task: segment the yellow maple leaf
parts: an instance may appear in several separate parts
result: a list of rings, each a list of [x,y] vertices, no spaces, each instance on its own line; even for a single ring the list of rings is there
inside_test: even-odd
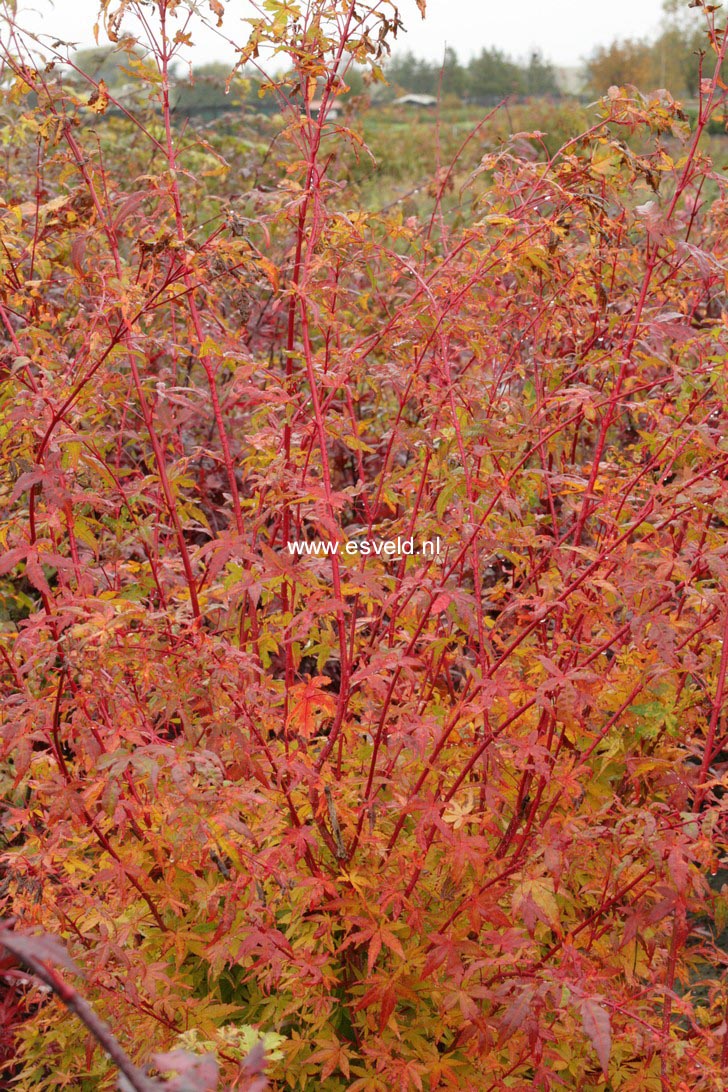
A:
[[[92,93],[87,102],[87,106],[96,114],[103,114],[107,109],[110,99],[107,87],[103,79],[100,79],[96,88]]]

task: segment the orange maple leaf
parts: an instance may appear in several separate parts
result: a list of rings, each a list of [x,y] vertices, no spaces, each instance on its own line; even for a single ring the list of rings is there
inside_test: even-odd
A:
[[[290,688],[291,700],[286,728],[290,731],[297,733],[305,738],[310,738],[315,734],[322,715],[332,716],[336,707],[336,700],[333,695],[324,692],[322,688],[330,685],[331,679],[325,676],[315,676]]]

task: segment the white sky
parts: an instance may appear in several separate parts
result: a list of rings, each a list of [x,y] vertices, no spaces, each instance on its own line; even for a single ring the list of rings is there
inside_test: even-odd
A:
[[[662,0],[479,0],[428,0],[426,21],[421,19],[414,0],[400,0],[399,9],[408,32],[399,36],[394,48],[400,51],[411,49],[416,55],[430,59],[441,59],[445,44],[451,45],[464,61],[484,48],[497,47],[517,58],[526,58],[533,49],[540,49],[547,59],[558,65],[576,65],[598,45],[619,38],[649,36],[659,28],[662,11]],[[33,30],[78,43],[82,46],[93,44],[92,29],[98,10],[98,0],[18,0],[19,23]],[[227,60],[233,57],[232,49],[212,32],[200,27],[193,31],[194,49],[191,60],[201,63],[211,60]],[[227,0],[224,27],[227,36],[242,44],[246,36],[242,19],[253,14],[249,0]],[[200,9],[209,14],[208,0],[198,0]],[[111,10],[118,6],[117,0],[111,0]],[[102,29],[99,41],[105,43]]]

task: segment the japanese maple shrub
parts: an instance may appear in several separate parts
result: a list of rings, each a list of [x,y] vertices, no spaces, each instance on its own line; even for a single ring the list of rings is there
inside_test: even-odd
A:
[[[584,131],[550,154],[543,133],[530,130],[484,148],[477,128],[448,162],[432,139],[431,176],[414,204],[373,209],[359,199],[369,160],[354,103],[334,117],[352,63],[377,81],[401,19],[389,2],[264,0],[231,79],[258,79],[277,113],[234,112],[210,125],[177,117],[174,66],[196,34],[192,3],[102,3],[101,20],[135,91],[122,94],[56,58],[46,65],[12,19],[5,24],[0,226],[0,451],[7,472],[0,492],[2,908],[18,929],[53,933],[87,971],[82,991],[138,1067],[175,1048],[215,1053],[225,1087],[241,1087],[252,1027],[267,1035],[271,1087],[328,1090],[558,1088],[632,1090],[720,1090],[728,1068],[723,770],[728,653],[725,308],[728,212],[724,180],[701,149],[702,131],[724,107],[724,32],[708,8],[698,122],[692,132],[671,95],[612,87]],[[17,975],[4,979],[13,1044],[5,1050],[7,1079],[18,1090],[114,1088],[115,1066],[57,1003]],[[201,17],[234,35],[233,8],[211,0]],[[385,552],[400,537],[414,553]]]

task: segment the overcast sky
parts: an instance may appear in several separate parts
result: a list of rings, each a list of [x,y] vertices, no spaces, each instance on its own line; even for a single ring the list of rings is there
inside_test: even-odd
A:
[[[410,49],[419,56],[440,60],[445,45],[452,45],[463,60],[485,48],[497,47],[519,58],[525,58],[535,49],[540,49],[547,59],[558,65],[576,65],[598,45],[619,38],[647,36],[658,30],[662,12],[662,0],[496,0],[427,0],[427,18],[423,21],[418,12],[415,0],[401,0],[399,7],[407,30],[397,41],[398,50]],[[92,44],[92,29],[98,10],[98,0],[18,0],[19,22],[32,29],[84,45]],[[201,27],[192,33],[195,44],[193,59],[199,63],[216,59],[227,60],[233,56],[231,48],[211,32]],[[245,37],[243,18],[252,13],[248,0],[228,0],[224,27],[228,37],[242,43]],[[199,0],[201,9],[209,11],[207,0]]]

